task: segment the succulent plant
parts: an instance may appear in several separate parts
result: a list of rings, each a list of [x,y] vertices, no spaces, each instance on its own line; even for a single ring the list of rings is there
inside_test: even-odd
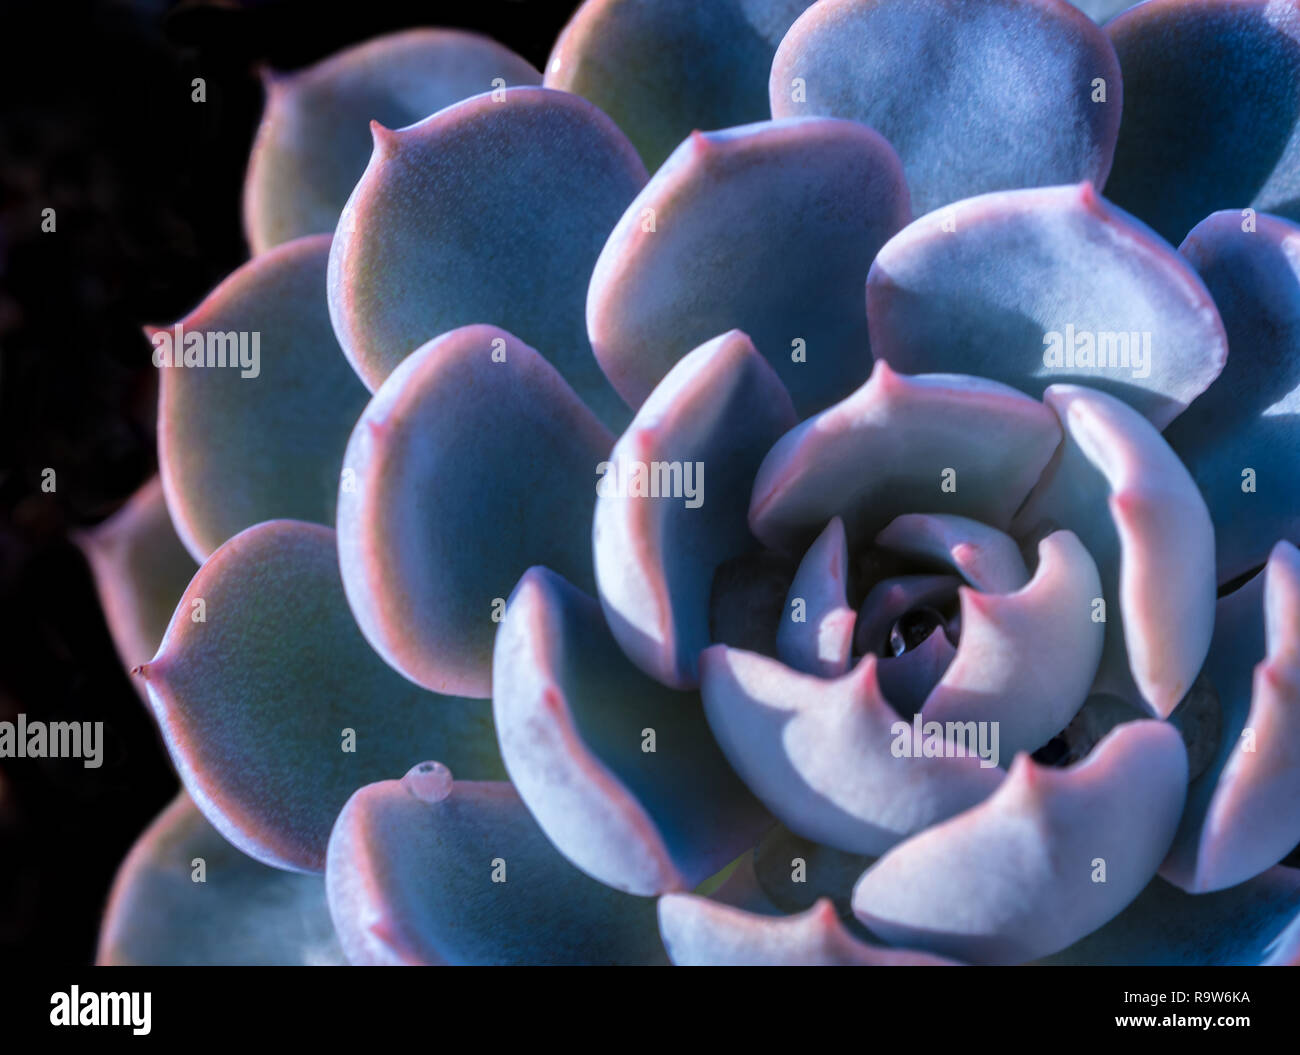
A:
[[[586,0],[557,42],[543,76],[494,42],[460,32],[414,31],[374,40],[298,73],[272,76],[244,197],[251,258],[179,324],[148,330],[161,371],[160,478],[86,541],[119,649],[147,699],[185,788],[123,864],[103,927],[101,962],[606,963],[1276,963],[1300,961],[1300,870],[1282,863],[1300,838],[1300,329],[1300,4],[1290,0],[1150,0],[1137,6],[1052,0]]]

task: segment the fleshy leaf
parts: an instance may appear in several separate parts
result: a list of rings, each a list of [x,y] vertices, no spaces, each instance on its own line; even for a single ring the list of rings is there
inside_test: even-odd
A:
[[[1105,27],[1120,61],[1124,85],[1124,114],[1106,194],[1120,206],[1143,218],[1171,242],[1178,243],[1195,223],[1217,209],[1250,207],[1300,220],[1300,10],[1288,0],[1148,0],[1117,17]]]
[[[901,736],[911,739],[911,728],[880,694],[875,656],[864,657],[852,671],[839,679],[824,680],[789,669],[775,659],[716,645],[701,656],[701,690],[709,723],[730,763],[769,810],[796,834],[847,852],[878,855],[903,838],[979,802],[1000,784],[1004,772],[971,755],[963,757],[925,756],[922,743],[905,753],[894,752]]]
[[[1190,896],[1158,877],[1111,922],[1060,952],[1040,961],[1043,965],[1192,965],[1300,965],[1300,870],[1278,866],[1246,882],[1220,892]]]
[[[768,115],[767,76],[777,47],[787,30],[812,0],[589,0],[581,5],[556,42],[547,63],[545,85],[583,95],[608,112],[638,148],[648,168],[653,172],[688,133],[696,128],[720,128],[762,119]]]
[[[206,820],[183,790],[138,839],[117,873],[102,926],[96,960],[98,965],[188,966],[193,965],[338,965],[346,963],[329,915],[323,878],[281,871],[255,861],[227,842]]]
[[[616,891],[574,869],[551,845],[509,783],[452,781],[426,793],[415,771],[404,778],[371,784],[357,791],[342,810],[330,839],[326,879],[330,909],[344,950],[353,964],[662,964],[664,956],[656,925],[655,902]]]
[[[416,348],[454,328],[486,322],[504,328],[544,354],[607,426],[618,428],[628,420],[628,410],[600,372],[583,329],[583,306],[589,277],[606,236],[647,178],[635,151],[605,114],[575,95],[541,88],[511,88],[466,100],[408,128],[394,132],[375,126],[375,153],[341,216],[330,259],[328,293],[330,315],[344,352],[372,391]]]
[[[354,485],[340,490],[338,513],[340,559],[348,600],[366,638],[398,672],[431,690],[485,698],[491,694],[491,650],[501,607],[525,569],[542,562],[586,590],[594,589],[588,531],[599,463],[613,443],[611,436],[544,357],[507,332],[481,324],[446,333],[409,356],[379,389],[355,428],[345,456],[345,475]]]
[[[905,514],[896,518],[875,537],[877,546],[920,561],[929,561],[946,565],[957,572],[977,590],[1006,594],[1019,589],[1029,581],[1029,574],[1017,543],[1009,536],[981,522],[958,516],[931,514]]]
[[[1001,751],[1004,758],[1039,748],[1069,723],[1089,695],[1103,647],[1104,625],[1093,618],[1093,599],[1101,596],[1101,582],[1094,562],[1073,532],[1059,530],[1039,543],[1039,563],[1033,578],[1021,590],[1004,593],[977,592],[965,586],[961,591],[961,633],[957,655],[921,709],[923,720],[996,723]]]
[[[1214,533],[1204,502],[1182,463],[1145,418],[1117,399],[1086,388],[1063,385],[1049,387],[1043,400],[1059,415],[1067,440],[1017,517],[1016,535],[1037,535],[1046,527],[1072,529],[1098,566],[1105,605],[1105,643],[1094,691],[1113,694],[1135,703],[1141,700],[1157,716],[1167,717],[1192,686],[1208,649],[1215,617]]]
[[[777,635],[783,614],[786,596],[797,572],[797,561],[769,550],[757,550],[724,561],[714,572],[709,615],[710,640],[715,643],[723,643],[768,655],[777,653]]]
[[[992,191],[1090,180],[1101,185],[1110,169],[1120,118],[1122,90],[1119,65],[1108,37],[1072,5],[1057,0],[821,0],[797,20],[781,44],[771,68],[769,91],[773,117],[823,115],[857,120],[879,131],[898,149],[918,216],[958,199]]]
[[[242,529],[269,519],[292,518],[332,525],[341,462],[349,431],[366,403],[366,391],[342,358],[331,330],[323,295],[330,237],[325,235],[296,240],[259,256],[230,274],[193,312],[172,327],[147,328],[161,376],[158,435],[160,473],[177,533],[198,562]]]
[[[886,655],[881,658],[878,668],[880,687],[894,710],[904,717],[910,717],[916,713],[939,684],[953,661],[956,651],[943,629],[936,626],[921,644],[897,656]]]
[[[474,774],[495,779],[503,775],[487,702],[440,697],[418,690],[387,667],[361,637],[343,596],[333,530],[297,521],[271,521],[246,530],[219,549],[202,567],[183,595],[156,658],[139,668],[167,747],[189,793],[211,823],[238,848],[267,865],[303,871],[321,871],[330,829],[341,806],[357,787],[434,752]]]
[[[643,674],[625,658],[606,627],[597,603],[545,568],[528,570],[514,591],[497,635],[494,654],[494,713],[503,758],[515,787],[553,845],[577,867],[609,886],[640,896],[693,888],[755,844],[773,821],[731,770],[711,736],[698,694],[674,692]]]
[[[907,190],[892,147],[873,131],[850,121],[798,119],[754,124],[712,133],[695,133],[678,148],[623,214],[596,263],[587,302],[587,323],[593,349],[611,383],[631,405],[638,406],[681,356],[717,334],[737,327],[749,334],[790,392],[801,417],[851,392],[868,374],[871,361],[862,289],[875,252],[910,219]]]
[[[867,299],[873,352],[904,373],[952,371],[992,378],[1038,397],[1053,382],[1074,381],[1105,391],[1128,402],[1162,428],[1216,379],[1228,352],[1222,322],[1202,281],[1177,252],[1146,227],[1101,198],[1088,184],[1002,192],[965,200],[911,225],[883,247],[868,278]]]
[[[691,894],[672,894],[659,899],[659,918],[664,944],[673,963],[679,966],[930,966],[955,965],[949,960],[910,950],[876,947],[856,939],[840,920],[830,900],[824,898],[801,914],[785,917],[758,915]]]
[[[1018,755],[1001,787],[983,803],[900,844],[863,874],[854,890],[853,907],[858,919],[882,939],[980,963],[1019,963],[1059,951],[1113,918],[1149,883],[1172,838],[1184,801],[1187,773],[1186,754],[1177,731],[1165,723],[1147,720],[1123,724],[1102,741],[1085,761],[1063,771],[1040,767],[1026,755]]]
[[[1177,838],[1161,875],[1191,893],[1219,890],[1245,881],[1281,861],[1300,840],[1300,553],[1289,543],[1279,541],[1264,572],[1218,602],[1215,631],[1206,670],[1218,694],[1221,717],[1218,751],[1208,770],[1192,784]]]
[[[848,606],[846,596],[848,556],[843,522],[837,517],[831,520],[819,538],[805,554],[787,597],[776,638],[777,653],[783,662],[794,669],[824,677],[837,677],[847,670],[852,649],[856,613]]]
[[[712,641],[709,618],[713,576],[719,564],[755,548],[745,517],[747,495],[763,455],[796,420],[790,399],[777,377],[743,332],[731,331],[703,344],[680,361],[656,388],[610,454],[598,487],[592,538],[600,600],[612,632],[625,652],[640,668],[666,685],[683,689],[698,684],[698,652]]]
[[[103,612],[119,656],[128,670],[151,658],[157,651],[176,604],[198,567],[178,538],[170,520],[159,478],[155,476],[143,485],[115,514],[95,527],[74,537],[90,564]]]
[[[957,599],[960,580],[952,575],[905,575],[882,580],[871,587],[860,608],[855,631],[855,647],[860,652],[871,652],[881,656],[889,654],[887,643],[894,623],[913,608],[942,608]]]
[[[1213,214],[1195,227],[1179,250],[1203,277],[1222,314],[1231,353],[1219,379],[1165,433],[1165,438],[1189,468],[1214,518],[1219,582],[1224,584],[1261,565],[1278,537],[1300,543],[1300,497],[1294,483],[1300,468],[1300,301],[1300,226],[1271,216],[1230,211]]]
[[[788,550],[807,544],[832,516],[842,516],[851,547],[873,536],[894,518],[905,513],[946,513],[968,516],[1004,530],[1057,447],[1062,432],[1045,406],[1003,385],[978,378],[952,375],[902,376],[878,360],[869,380],[846,399],[804,422],[781,438],[764,459],[754,484],[748,519],[755,535],[771,547]]]
[[[391,128],[412,124],[459,100],[507,85],[538,85],[542,76],[524,60],[490,39],[458,30],[416,29],[380,37],[340,52],[304,70],[265,75],[266,105],[251,155],[244,190],[244,224],[254,255],[296,237],[334,231],[347,198],[365,169],[371,146],[369,122],[374,119]]]

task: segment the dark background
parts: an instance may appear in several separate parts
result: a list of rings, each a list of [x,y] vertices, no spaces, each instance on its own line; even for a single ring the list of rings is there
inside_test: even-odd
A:
[[[177,782],[153,725],[115,655],[85,562],[67,534],[105,519],[155,470],[154,427],[156,380],[141,325],[178,319],[248,256],[240,219],[241,179],[263,103],[257,65],[291,70],[382,32],[424,24],[479,29],[539,67],[576,2],[535,0],[305,2],[0,0],[0,506],[0,720],[104,721],[106,761],[95,771],[74,760],[0,759],[0,963],[87,964],[93,957],[99,918],[114,872],[133,841],[175,792]],[[207,102],[191,102],[191,78],[206,79]],[[56,468],[57,492],[40,492],[42,469]],[[41,233],[41,210],[57,210],[57,232]]]

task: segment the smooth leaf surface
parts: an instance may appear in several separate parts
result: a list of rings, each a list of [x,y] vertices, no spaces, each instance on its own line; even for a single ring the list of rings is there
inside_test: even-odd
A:
[[[273,521],[255,526],[232,539],[205,563],[183,595],[156,658],[138,668],[168,750],[190,795],[209,821],[238,848],[267,865],[302,871],[321,871],[329,833],[340,808],[358,786],[435,753],[475,775],[496,779],[502,775],[488,703],[434,695],[420,690],[391,670],[367,645],[348,610],[340,580],[334,534],[330,529],[297,521]]]
[[[346,201],[364,171],[371,150],[370,120],[394,129],[412,124],[451,104],[502,85],[536,85],[542,76],[520,57],[488,38],[458,30],[415,29],[382,36],[339,52],[303,70],[264,75],[265,108],[251,154],[244,187],[244,225],[254,255],[300,236],[334,231]]]
[[[611,229],[646,180],[645,170],[630,143],[607,116],[576,94],[523,86],[474,97],[398,132],[376,125],[374,155],[339,220],[329,271],[329,308],[338,340],[353,365],[372,392],[413,350],[457,327],[485,323],[504,328],[543,353],[607,426],[622,427],[630,415],[593,358],[583,327],[583,305],[592,268]]]

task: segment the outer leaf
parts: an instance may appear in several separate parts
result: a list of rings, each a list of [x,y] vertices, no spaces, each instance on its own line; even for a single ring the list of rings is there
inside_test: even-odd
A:
[[[1205,670],[1218,693],[1221,718],[1218,749],[1209,769],[1193,783],[1175,844],[1160,874],[1191,893],[1220,890],[1249,879],[1282,860],[1300,840],[1300,551],[1282,541],[1275,548],[1265,572],[1218,602],[1215,636]]]
[[[554,850],[509,783],[449,781],[430,794],[415,771],[402,780],[388,780],[363,787],[354,794],[341,813],[330,840],[326,880],[330,908],[344,949],[353,964],[573,964],[663,963],[663,953],[655,925],[655,902],[614,891],[579,872]]]
[[[330,920],[323,879],[271,869],[240,852],[220,836],[183,790],[143,833],[119,869],[106,909],[96,959],[98,965],[186,966],[195,965],[338,965],[345,962]]]
[[[1048,965],[1300,965],[1300,869],[1277,867],[1230,889],[1211,894],[1189,895],[1157,877],[1127,908],[1106,925],[1067,948],[1039,962]]]
[[[1162,429],[1218,377],[1227,356],[1227,340],[1215,305],[1201,280],[1173,248],[1140,223],[1102,199],[1087,185],[1008,191],[965,200],[911,225],[884,246],[872,268],[866,292],[873,350],[896,369],[910,373],[951,370],[1004,382],[1037,397],[1054,382],[1075,381],[1124,399]]]
[[[556,42],[547,63],[545,84],[587,97],[611,115],[638,148],[649,169],[654,170],[692,129],[726,127],[767,117],[767,74],[780,39],[811,0],[589,0],[581,5]]]
[[[1219,583],[1225,583],[1261,565],[1278,537],[1300,542],[1300,502],[1294,482],[1300,469],[1300,280],[1300,226],[1271,216],[1229,211],[1214,214],[1195,227],[1179,250],[1204,278],[1223,316],[1231,351],[1222,375],[1164,435],[1187,465],[1214,518]]]
[[[918,215],[953,201],[990,191],[1092,180],[1100,186],[1109,171],[1122,109],[1119,66],[1107,36],[1073,6],[1060,0],[822,0],[797,20],[777,51],[768,87],[774,117],[822,115],[854,119],[879,130],[899,151]],[[1097,97],[1097,80],[1104,82],[1104,96]]]
[[[428,689],[474,696],[490,696],[492,643],[502,606],[525,569],[543,562],[587,590],[594,587],[587,533],[599,464],[613,439],[547,360],[510,334],[491,326],[469,326],[450,332],[417,350],[385,381],[356,425],[345,459],[354,487],[340,490],[338,515],[340,558],[348,600],[365,637],[394,668]]]
[[[545,353],[564,377],[607,425],[621,427],[629,414],[594,362],[582,326],[582,307],[589,278],[604,239],[647,176],[633,148],[605,114],[575,95],[539,88],[511,88],[466,100],[397,133],[375,125],[375,151],[340,220],[329,269],[329,306],[336,333],[347,357],[373,392],[410,352],[453,328],[480,323],[499,325]]]
[[[324,235],[299,240],[268,251],[235,271],[176,327],[151,329],[157,364],[168,349],[184,349],[183,361],[190,362],[192,339],[202,341],[204,359],[229,365],[162,367],[161,374],[158,440],[160,472],[177,533],[199,562],[229,538],[253,524],[276,518],[294,518],[332,525],[341,461],[348,433],[365,404],[366,391],[346,365],[331,331],[323,295],[330,238]]]
[[[244,224],[254,254],[300,236],[333,231],[348,197],[365,168],[370,151],[369,121],[376,120],[388,127],[406,126],[462,99],[503,85],[539,84],[541,75],[521,58],[488,38],[457,30],[417,29],[384,36],[345,50],[301,71],[265,76],[266,106],[251,155],[244,190]]]
[[[1148,222],[1170,242],[1179,242],[1194,224],[1215,210],[1248,206],[1300,220],[1300,7],[1295,0],[1151,0],[1130,9],[1106,25],[1123,71],[1125,108],[1106,196]]]
[[[113,516],[75,538],[90,564],[105,617],[119,656],[128,670],[155,655],[177,602],[198,567],[177,536],[166,507],[160,479],[155,476],[145,483]]]
[[[807,119],[756,124],[692,136],[684,141],[625,212],[597,260],[587,301],[588,333],[602,369],[630,405],[638,406],[680,357],[717,334],[737,327],[749,334],[792,395],[801,417],[849,393],[867,374],[871,363],[861,285],[880,246],[910,219],[907,191],[894,151],[878,134],[854,122]]]
[[[139,668],[170,755],[194,801],[219,832],[247,854],[269,865],[303,871],[321,871],[331,826],[341,806],[360,784],[435,751],[477,776],[502,775],[488,704],[423,693],[392,672],[362,639],[344,600],[332,530],[296,521],[273,521],[248,529],[219,549],[202,567],[183,596],[156,657]]]

